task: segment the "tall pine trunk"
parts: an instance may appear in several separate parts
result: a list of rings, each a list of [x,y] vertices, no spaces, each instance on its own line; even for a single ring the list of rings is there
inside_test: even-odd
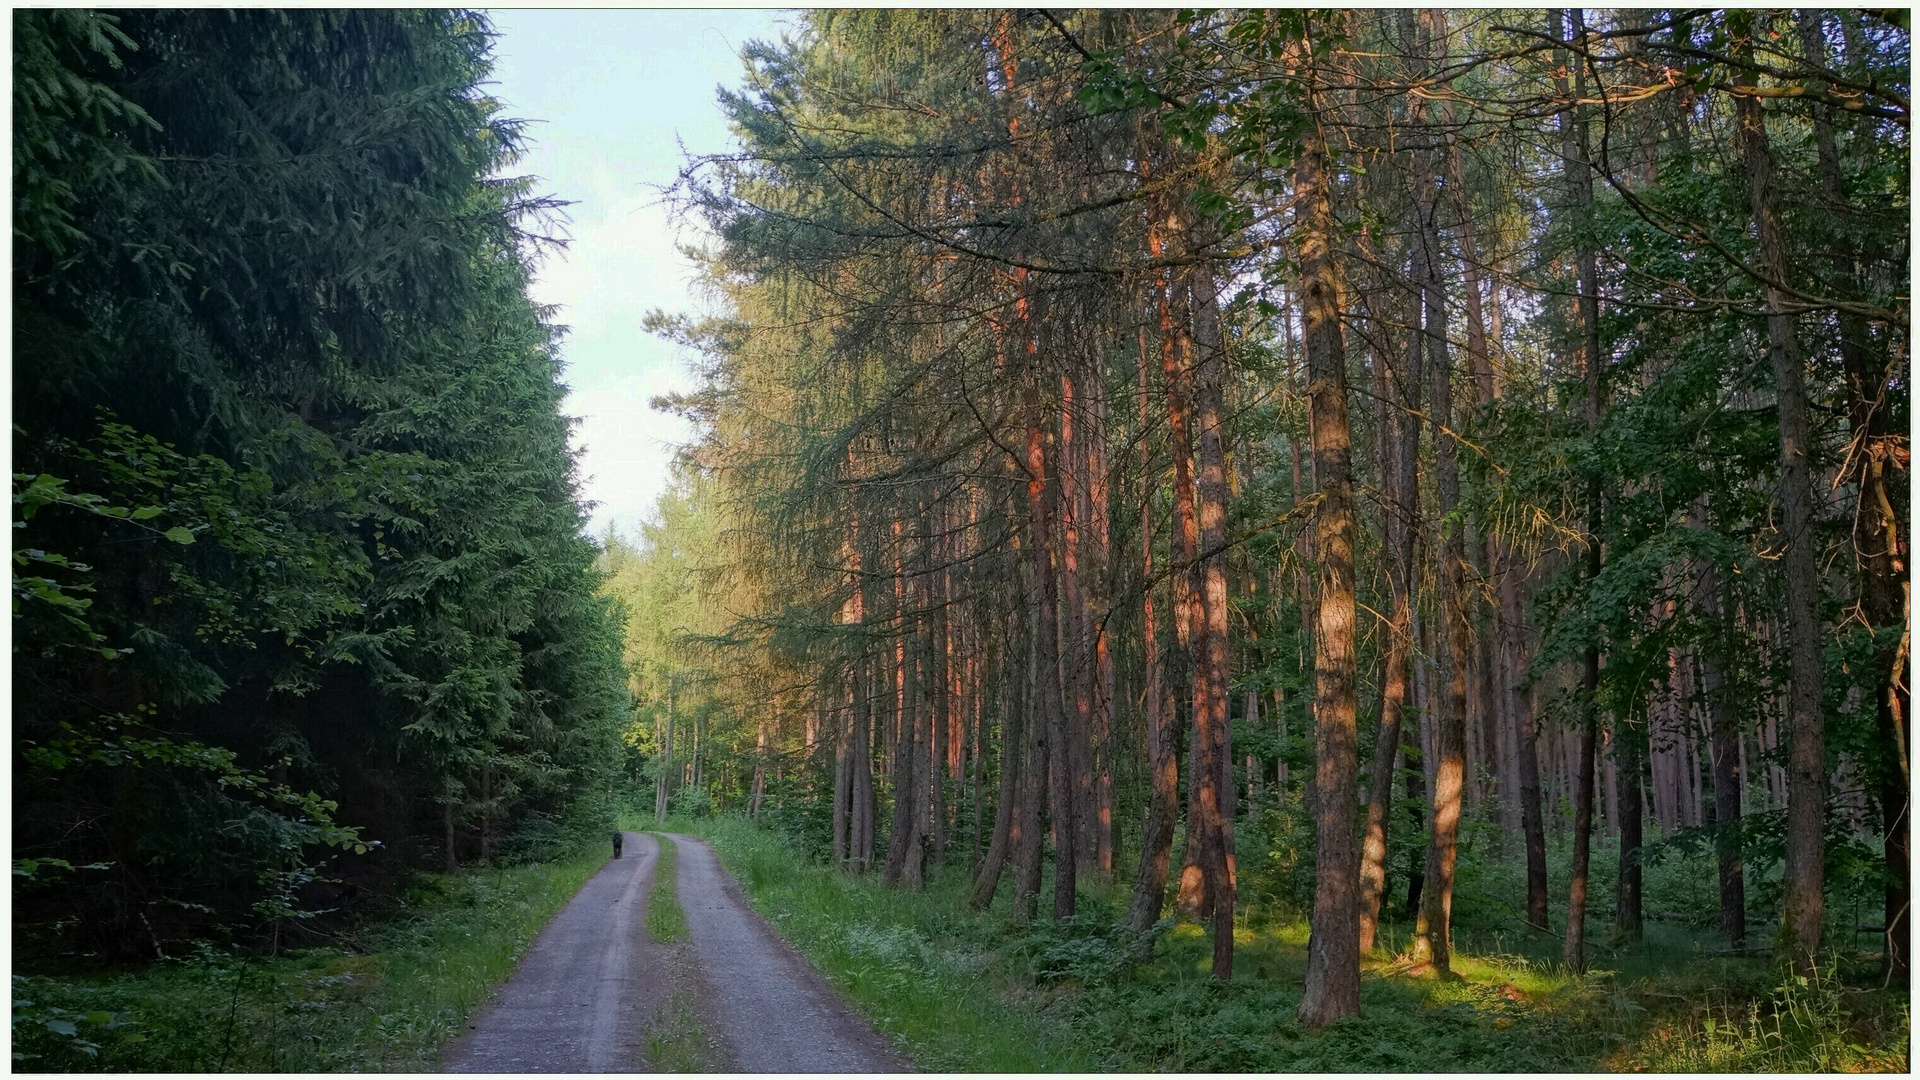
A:
[[[1217,284],[1204,265],[1191,273],[1197,358],[1193,366],[1197,436],[1197,483],[1202,589],[1198,610],[1204,614],[1195,636],[1195,725],[1202,733],[1193,774],[1199,785],[1202,822],[1206,832],[1208,906],[1213,924],[1213,975],[1223,981],[1231,978],[1236,877],[1233,820],[1234,785],[1231,766],[1229,617],[1225,551],[1228,487],[1226,474],[1224,385],[1227,354],[1218,323]]]
[[[1790,675],[1787,705],[1789,750],[1787,823],[1780,951],[1803,975],[1814,971],[1824,913],[1823,875],[1826,772],[1822,693],[1823,665],[1812,472],[1812,434],[1803,358],[1786,289],[1791,274],[1781,228],[1775,164],[1753,76],[1744,68],[1735,69],[1736,140],[1747,185],[1756,238],[1756,268],[1766,280],[1767,333],[1777,399],[1781,469],[1779,493],[1787,597],[1785,620]],[[1749,66],[1753,61],[1754,14],[1730,15],[1737,58]]]
[[[1601,649],[1596,638],[1583,649],[1579,741],[1575,752],[1573,854],[1569,888],[1568,922],[1563,937],[1563,961],[1575,972],[1585,971],[1585,921],[1588,895],[1596,780],[1596,752],[1600,734],[1599,685]],[[1603,364],[1600,342],[1597,260],[1590,237],[1582,237],[1577,254],[1582,367],[1587,389],[1586,419],[1589,432],[1597,432],[1603,407]],[[1576,104],[1574,117],[1563,117],[1563,159],[1575,217],[1583,230],[1592,222],[1593,184],[1584,114]],[[1585,574],[1590,588],[1602,570],[1601,540],[1604,508],[1598,476],[1588,482]],[[1554,13],[1555,27],[1568,24],[1572,40],[1584,37],[1583,12],[1574,8],[1561,24],[1562,13]],[[1586,97],[1585,67],[1576,63],[1572,100],[1578,102]],[[1558,87],[1565,96],[1566,80],[1561,76]]]
[[[1318,575],[1315,656],[1316,723],[1315,890],[1304,990],[1296,1015],[1310,1029],[1360,1014],[1359,853],[1351,817],[1357,796],[1356,613],[1352,474],[1341,291],[1334,262],[1335,225],[1328,188],[1332,165],[1317,116],[1310,118],[1295,175],[1298,253],[1318,503],[1314,518]]]
[[[1141,515],[1143,645],[1145,681],[1143,708],[1146,721],[1150,779],[1148,815],[1143,831],[1141,856],[1128,918],[1129,929],[1142,935],[1158,921],[1164,904],[1172,842],[1179,817],[1177,731],[1172,700],[1163,684],[1153,583],[1154,579],[1152,452],[1145,434],[1151,428],[1148,335],[1141,329],[1138,379],[1143,487]],[[1172,318],[1167,295],[1168,285],[1164,271],[1158,277],[1154,289],[1164,367],[1172,367],[1172,360],[1164,358],[1173,350]]]

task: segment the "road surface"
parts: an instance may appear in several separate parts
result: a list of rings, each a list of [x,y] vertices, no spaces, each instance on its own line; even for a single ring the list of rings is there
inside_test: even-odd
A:
[[[641,1056],[644,1022],[661,1000],[659,981],[648,974],[659,967],[661,949],[647,941],[645,931],[646,890],[659,852],[653,836],[625,833],[625,855],[600,869],[537,936],[517,969],[466,1035],[455,1041],[443,1056],[447,1072],[597,1072],[630,1071]]]
[[[647,939],[645,907],[659,851],[653,836],[628,832],[623,859],[609,861],[537,936],[519,967],[465,1034],[449,1046],[442,1060],[448,1072],[620,1072],[644,1070],[650,1028],[670,1023],[669,1001],[692,999],[695,1021],[718,1046],[707,1065],[715,1070],[757,1072],[901,1072],[912,1066],[847,1007],[813,969],[752,911],[705,841],[676,835],[678,894],[688,924],[688,942],[674,947]]]
[[[707,1011],[728,1045],[735,1070],[760,1073],[863,1072],[902,1072],[912,1066],[847,1007],[817,973],[748,906],[706,842],[676,834],[679,897],[700,968],[711,991]]]

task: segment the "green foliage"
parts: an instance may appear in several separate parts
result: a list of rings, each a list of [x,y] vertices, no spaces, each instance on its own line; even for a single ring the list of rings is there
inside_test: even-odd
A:
[[[332,907],[361,881],[402,872],[422,859],[549,857],[578,834],[601,831],[625,692],[612,616],[599,598],[560,402],[557,334],[526,293],[548,203],[510,175],[521,137],[484,92],[492,35],[472,12],[154,12],[19,11],[15,18],[15,488],[16,853],[32,867],[107,864],[106,871],[19,879],[17,923],[30,950],[121,957],[207,933],[264,941],[286,920]]]
[[[1143,947],[1124,924],[1116,921],[1106,911],[1083,911],[1068,919],[1043,923],[1013,945],[1013,955],[1026,963],[1032,977],[1042,982],[1066,979],[1089,985],[1113,981],[1129,969]]]
[[[1820,1073],[1869,1071],[1906,1072],[1910,1055],[1910,1015],[1904,1003],[1898,1015],[1873,1015],[1860,1009],[1858,999],[1830,968],[1809,976],[1788,975],[1764,997],[1723,1003],[1710,999],[1672,1028],[1665,1028],[1641,1051],[1644,1067],[1652,1071],[1746,1073]]]

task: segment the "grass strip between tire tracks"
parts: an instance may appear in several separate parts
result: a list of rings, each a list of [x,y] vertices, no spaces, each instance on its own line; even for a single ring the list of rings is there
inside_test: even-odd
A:
[[[651,833],[657,842],[658,851],[648,898],[647,933],[653,941],[664,944],[683,942],[687,937],[687,923],[677,895],[677,849],[673,839],[661,833]]]

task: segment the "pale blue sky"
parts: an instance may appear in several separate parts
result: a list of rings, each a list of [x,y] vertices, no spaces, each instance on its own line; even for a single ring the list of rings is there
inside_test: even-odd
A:
[[[730,138],[715,99],[716,86],[740,84],[739,48],[749,39],[778,40],[784,13],[770,10],[595,10],[515,9],[489,12],[498,33],[493,93],[506,104],[506,115],[530,120],[531,151],[517,170],[541,178],[540,190],[575,203],[566,209],[571,246],[543,264],[533,292],[539,301],[561,305],[560,321],[572,328],[564,346],[570,395],[564,409],[582,420],[576,428],[585,498],[596,503],[591,525],[596,536],[610,522],[631,536],[664,487],[673,446],[690,437],[685,423],[649,408],[653,395],[692,388],[685,360],[675,348],[646,334],[641,324],[648,310],[700,311],[688,264],[675,245],[699,240],[692,232],[676,228],[656,189],[672,182],[687,155],[727,150]]]

